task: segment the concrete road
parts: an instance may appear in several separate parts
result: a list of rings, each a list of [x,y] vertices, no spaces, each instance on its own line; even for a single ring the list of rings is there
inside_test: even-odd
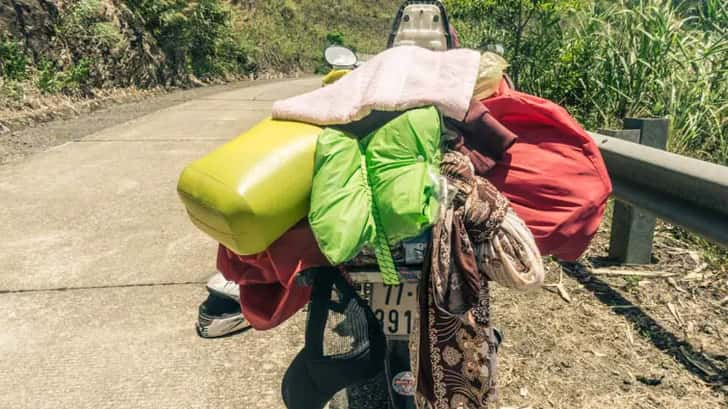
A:
[[[215,244],[190,224],[175,192],[177,177],[185,165],[242,132],[269,114],[273,100],[317,88],[319,79],[307,79],[254,86],[230,91],[171,107],[38,154],[25,161],[0,168],[0,408],[134,408],[281,408],[280,379],[286,367],[303,343],[301,316],[271,332],[249,333],[221,340],[202,340],[195,333],[196,308],[205,296],[204,282],[214,271]]]

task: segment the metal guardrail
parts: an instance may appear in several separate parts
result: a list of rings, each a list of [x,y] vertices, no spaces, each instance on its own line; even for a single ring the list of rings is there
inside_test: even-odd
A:
[[[616,198],[635,207],[644,209],[663,219],[692,231],[724,247],[728,247],[728,167],[694,159],[646,146],[603,135],[592,133],[600,148],[612,180]]]

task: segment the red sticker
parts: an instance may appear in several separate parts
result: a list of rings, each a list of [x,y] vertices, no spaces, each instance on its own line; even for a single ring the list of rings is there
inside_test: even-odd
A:
[[[400,395],[405,396],[415,396],[415,378],[412,372],[406,371],[408,372],[402,372],[398,374],[393,378],[392,385],[394,391]]]

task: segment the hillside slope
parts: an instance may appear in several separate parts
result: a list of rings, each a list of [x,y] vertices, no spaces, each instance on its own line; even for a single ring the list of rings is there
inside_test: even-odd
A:
[[[361,52],[375,53],[385,48],[393,17],[401,2],[400,0],[371,0],[364,2],[357,0],[278,0],[262,1],[241,0],[232,2],[239,15],[236,26],[250,44],[256,44],[252,54],[260,69],[288,70],[295,69],[308,71],[316,69],[322,62],[322,52],[328,38],[342,40],[347,45]]]
[[[365,2],[349,0],[10,0],[0,2],[0,122],[12,128],[21,127],[48,113],[75,106],[81,101],[107,99],[140,94],[136,90],[170,86],[185,87],[271,73],[315,72],[324,68],[323,49],[330,42],[344,43],[362,52],[373,53],[384,48],[393,16],[400,0],[372,0]]]
[[[265,71],[287,72],[313,69],[322,63],[322,50],[328,41],[342,41],[358,49],[370,52],[380,50],[384,47],[391,20],[399,1],[375,0],[365,3],[352,0],[275,0],[267,1],[237,0],[202,0],[189,2],[178,0],[83,0],[71,1],[49,0],[13,0],[0,4],[0,75],[4,83],[33,79],[44,92],[62,91],[66,92],[113,86],[147,86],[189,83],[192,77],[208,79]]]

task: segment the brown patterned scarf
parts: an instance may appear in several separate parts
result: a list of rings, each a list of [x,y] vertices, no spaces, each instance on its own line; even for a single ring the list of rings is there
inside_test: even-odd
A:
[[[508,200],[486,180],[476,176],[470,158],[458,152],[447,152],[443,159],[441,170],[448,183],[449,198],[441,209],[441,218],[433,228],[430,252],[420,291],[420,321],[411,339],[412,366],[417,379],[416,401],[419,408],[450,409],[475,409],[484,407],[495,398],[496,350],[496,339],[490,323],[488,278],[479,270],[474,249],[495,235],[509,208]]]

